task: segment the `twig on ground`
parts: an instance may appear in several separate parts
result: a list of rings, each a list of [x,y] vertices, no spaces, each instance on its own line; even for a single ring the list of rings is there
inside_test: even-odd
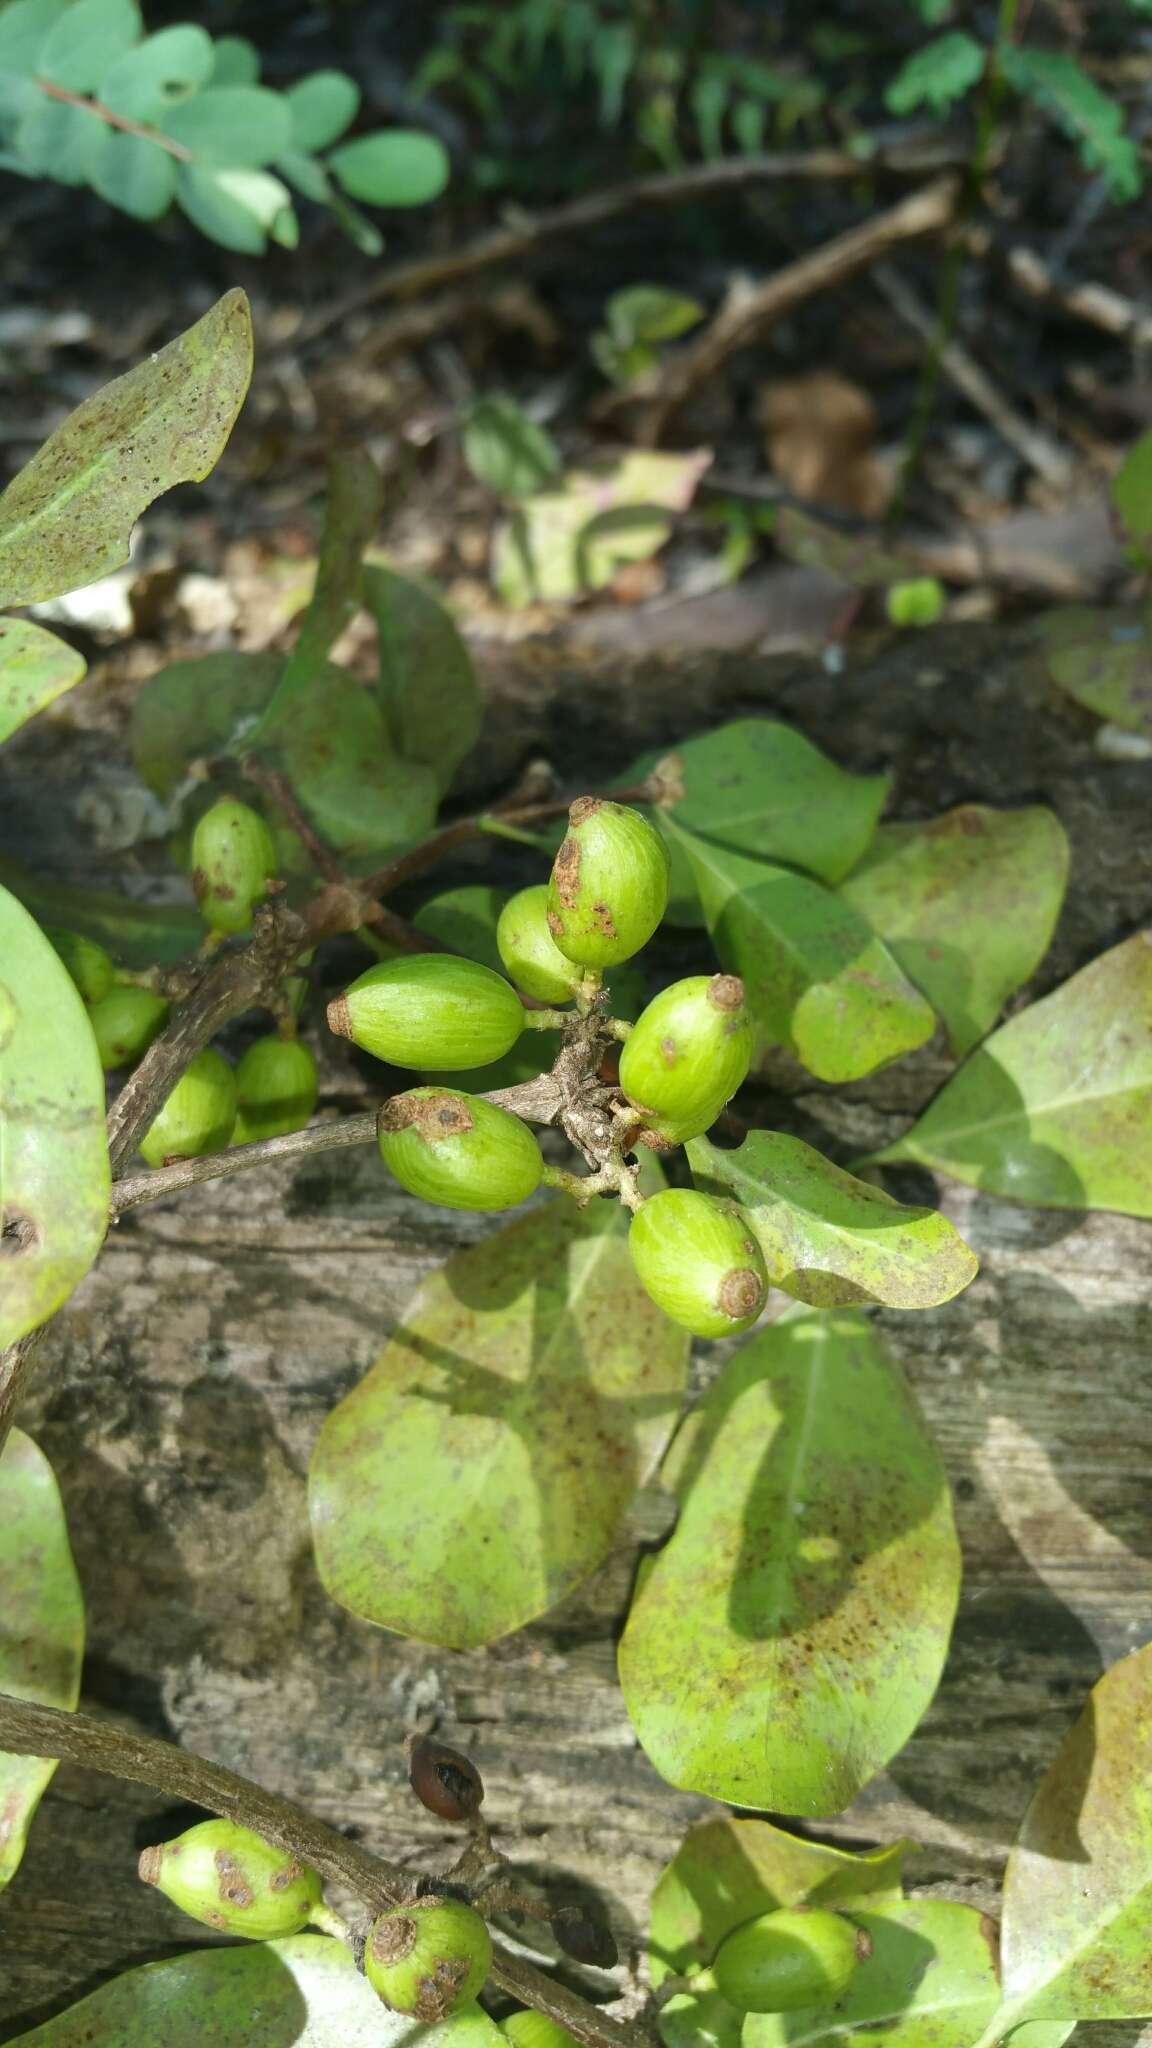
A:
[[[1152,311],[1105,285],[1093,282],[1066,285],[1054,278],[1041,256],[1029,247],[1017,246],[1005,250],[1000,258],[1011,281],[1031,298],[1047,304],[1106,333],[1146,348],[1152,341]],[[987,255],[992,240],[983,230],[969,239],[974,254]]]
[[[659,440],[674,414],[704,381],[713,375],[732,353],[761,337],[767,329],[797,305],[840,284],[902,242],[942,230],[953,218],[960,187],[957,177],[943,177],[781,269],[755,288],[734,289],[700,338],[667,362],[658,394],[651,404],[644,422],[643,439],[650,446]]]
[[[248,1828],[312,1866],[326,1880],[348,1886],[374,1915],[406,1901],[412,1896],[412,1873],[375,1855],[288,1800],[231,1771],[153,1737],[144,1736],[80,1712],[72,1713],[0,1694],[0,1748],[12,1754],[64,1759],[153,1789],[174,1800],[196,1805]],[[638,2028],[619,2022],[494,1941],[492,1979],[501,1988],[557,2022],[588,2048],[651,2048],[647,2037]]]

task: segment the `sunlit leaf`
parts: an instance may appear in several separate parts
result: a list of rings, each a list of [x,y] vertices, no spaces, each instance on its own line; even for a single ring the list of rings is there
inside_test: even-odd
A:
[[[493,547],[492,578],[505,604],[519,607],[538,601],[563,603],[608,584],[625,562],[648,559],[663,546],[671,531],[670,512],[685,511],[712,456],[708,450],[679,454],[633,451],[601,472],[568,472],[555,489],[539,492],[520,505],[515,516],[498,531]]]
[[[0,1453],[0,1692],[62,1708],[73,1709],[78,1700],[84,1635],[84,1608],[58,1488],[49,1463],[29,1437],[14,1428]],[[10,1881],[21,1861],[29,1825],[41,1797],[56,1768],[55,1760],[11,1755],[0,1750],[0,1889]]]
[[[128,559],[132,527],[155,497],[181,482],[203,479],[218,461],[245,396],[251,368],[251,322],[245,293],[235,289],[168,346],[93,395],[69,416],[0,496],[0,606],[46,600],[96,580]]]
[[[22,724],[81,680],[88,667],[82,655],[60,639],[27,620],[0,616],[0,743],[10,737]]]
[[[1128,608],[1104,609],[1077,606],[1060,607],[1048,613],[1036,630],[1042,660],[1056,685],[1090,711],[1120,727],[1152,734],[1152,650],[1148,610]]]
[[[482,703],[471,656],[448,611],[433,593],[411,578],[399,576],[381,564],[369,564],[362,573],[362,600],[376,621],[379,639],[380,696],[400,754],[431,767],[441,790],[447,789],[457,768],[475,746],[482,726]]]
[[[953,1052],[965,1053],[991,1028],[1009,996],[1029,980],[1048,948],[1063,899],[1069,856],[1066,835],[1056,815],[1041,805],[1008,812],[968,803],[924,824],[882,826],[860,865],[841,886],[841,893],[886,943],[897,962],[945,1020]]]
[[[901,1373],[860,1315],[842,1312],[792,1315],[745,1343],[680,1431],[663,1472],[682,1509],[675,1531],[639,1583],[620,1648],[620,1677],[630,1717],[649,1759],[672,1784],[744,1806],[819,1817],[837,1814],[904,1744],[933,1696],[945,1656],[959,1587],[959,1557],[944,1466]]]
[[[449,1260],[429,1281],[369,1375],[327,1419],[312,1462],[310,1501],[318,1568],[329,1595],[358,1615],[403,1634],[460,1649],[495,1640],[550,1608],[602,1560],[638,1487],[663,1451],[681,1402],[689,1340],[655,1309],[634,1276],[626,1245],[626,1214],[619,1205],[594,1205],[585,1213],[558,1199]]]
[[[104,1127],[104,1078],[88,1018],[74,984],[52,946],[16,899],[0,888],[0,1350],[45,1320],[73,1289],[91,1265],[106,1234],[109,1169]]]
[[[963,1065],[906,1135],[873,1157],[877,1160],[913,1159],[988,1191],[1047,1207],[1108,1209],[1152,1217],[1152,932],[1142,932],[1104,953],[1050,995],[1002,1025]]]
[[[670,818],[667,827],[689,859],[709,931],[723,968],[743,978],[755,1022],[770,1043],[788,1048],[815,1077],[828,1081],[846,1081],[864,1076],[927,1041],[935,1027],[934,1013],[863,919],[830,890],[790,869],[760,861],[690,833]]]
[[[736,1150],[721,1151],[701,1137],[687,1147],[695,1185],[710,1193],[737,1198],[761,1247],[771,1283],[811,1305],[830,1307],[869,1302],[910,1309],[929,1307],[950,1299],[970,1283],[977,1270],[976,1256],[944,1217],[933,1209],[908,1207],[842,1170],[800,1139],[780,1133],[755,1131]]]

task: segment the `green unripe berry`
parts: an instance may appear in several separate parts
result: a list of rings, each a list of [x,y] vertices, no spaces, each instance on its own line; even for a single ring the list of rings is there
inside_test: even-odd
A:
[[[139,1875],[196,1920],[224,1932],[259,1940],[286,1938],[303,1931],[322,1897],[321,1879],[316,1872],[246,1828],[222,1818],[198,1823],[174,1841],[145,1850],[139,1860]]]
[[[268,883],[277,876],[279,861],[272,833],[258,813],[238,799],[224,798],[213,805],[198,821],[191,840],[192,884],[201,913],[212,930],[222,934],[238,934],[249,930],[254,909],[268,894]]]
[[[721,1944],[710,1971],[716,1988],[729,2003],[744,2012],[781,2012],[832,2003],[845,1991],[859,1960],[856,1929],[842,1916],[823,1909],[797,1907],[764,1914],[735,1929]]]
[[[297,1039],[285,1040],[273,1034],[258,1039],[243,1055],[235,1071],[237,1114],[231,1141],[239,1145],[303,1129],[315,1109],[318,1092],[318,1072],[316,1060],[310,1048]]]
[[[549,889],[546,883],[522,889],[505,904],[498,919],[496,934],[498,949],[505,968],[517,987],[547,1004],[571,1001],[574,987],[581,979],[580,969],[557,947],[548,924]]]
[[[505,978],[478,962],[441,953],[414,954],[371,967],[327,1008],[329,1027],[378,1058],[395,1065],[432,1071],[465,1070],[491,1063],[508,1052],[524,1030],[524,1007]]]
[[[498,2024],[514,2048],[574,2048],[574,2037],[564,2028],[544,2014],[531,2009],[524,2009],[507,2016]]]
[[[185,1159],[216,1151],[228,1145],[236,1118],[236,1086],[234,1070],[216,1048],[208,1047],[196,1055],[175,1085],[140,1143],[140,1150],[148,1166],[157,1167],[171,1159]]]
[[[620,1085],[627,1098],[644,1116],[647,1127],[639,1139],[657,1150],[669,1149],[707,1130],[746,1077],[753,1053],[754,1029],[745,1003],[743,982],[732,975],[689,977],[665,988],[643,1011],[620,1053]]]
[[[602,969],[629,959],[646,943],[663,918],[668,898],[670,866],[668,852],[657,830],[639,812],[604,799],[583,797],[570,806],[568,832],[557,853],[548,887],[548,925],[559,952],[581,966]]]
[[[650,1296],[675,1322],[699,1336],[712,1338],[735,1334],[750,1327],[762,1310],[770,1285],[761,1249],[738,1207],[697,1191],[666,1189],[649,1198],[633,1216],[629,1231],[629,1247],[636,1273]]]
[[[902,627],[923,627],[933,624],[941,617],[945,603],[945,592],[939,581],[931,577],[904,580],[888,587],[885,600],[887,615],[892,624]]]
[[[428,1086],[414,1089],[385,1102],[378,1116],[378,1145],[383,1160],[402,1187],[428,1201],[454,1208],[494,1211],[513,1207],[537,1190],[544,1166],[536,1138],[516,1116],[494,1104],[459,1091]]]
[[[92,1005],[107,996],[114,983],[115,969],[111,957],[101,945],[82,935],[62,928],[49,926],[44,928],[44,932],[69,973],[85,1004]]]
[[[427,2024],[437,2023],[476,1998],[490,1971],[492,1956],[491,1940],[484,1921],[471,1905],[430,1894],[376,1919],[370,1931],[364,1954],[365,1975],[387,2006]]]
[[[165,1024],[169,1011],[169,1004],[151,991],[129,984],[115,984],[106,995],[90,1006],[89,1017],[104,1070],[111,1070],[138,1062]]]

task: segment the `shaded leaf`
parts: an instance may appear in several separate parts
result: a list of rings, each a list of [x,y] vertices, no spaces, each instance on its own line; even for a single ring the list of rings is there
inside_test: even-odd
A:
[[[990,1030],[1009,996],[1029,980],[1048,948],[1064,896],[1069,858],[1067,839],[1059,820],[1043,805],[1007,812],[969,803],[923,824],[882,826],[861,864],[841,886],[841,893],[887,944],[897,962],[945,1020],[953,1052],[964,1054]]]
[[[463,425],[462,444],[466,463],[476,480],[500,495],[513,498],[526,497],[544,489],[562,473],[562,457],[552,437],[528,415],[514,399],[496,394],[479,397],[469,410]]]
[[[41,71],[41,54],[58,20],[70,5],[70,0],[15,0],[0,10],[0,70],[29,77]]]
[[[79,888],[25,872],[0,856],[0,882],[42,925],[57,924],[102,943],[118,963],[130,967],[169,965],[195,951],[203,939],[203,921],[191,904],[155,903]]]
[[[871,1953],[863,1956],[845,1992],[831,2005],[783,2014],[748,2015],[742,2032],[743,2048],[800,2048],[800,2044],[836,2044],[859,2036],[873,2048],[968,2048],[999,2005],[995,1924],[974,1908],[946,1900],[927,1897],[849,1909],[849,1917],[871,1942]]]
[[[0,1276],[0,1350],[45,1320],[64,1300],[91,1266],[105,1235],[110,1180],[104,1125],[104,1078],[88,1018],[74,983],[48,940],[15,898],[0,888]]]
[[[149,679],[138,692],[132,704],[130,734],[134,765],[144,781],[160,796],[169,798],[185,779],[190,763],[238,749],[271,699],[283,668],[283,657],[274,653],[228,650],[170,664]]]
[[[418,131],[396,129],[360,136],[334,150],[327,160],[330,170],[354,200],[386,207],[407,207],[425,204],[439,197],[449,182],[451,163],[443,144],[433,135]]]
[[[151,220],[160,218],[171,204],[177,185],[177,163],[171,156],[144,137],[116,132],[105,130],[105,142],[97,156],[88,158],[87,177],[96,192],[109,203],[137,218]]]
[[[1152,540],[1152,430],[1139,437],[1127,454],[1111,485],[1112,500],[1123,527],[1130,541],[1145,545]]]
[[[932,1698],[943,1664],[958,1593],[960,1565],[945,1474],[937,1448],[900,1372],[860,1315],[843,1312],[793,1315],[745,1343],[681,1429],[663,1471],[682,1508],[674,1534],[640,1580],[619,1651],[620,1678],[630,1717],[649,1759],[672,1784],[744,1806],[817,1816],[837,1814],[904,1744]]]
[[[251,367],[251,326],[247,298],[239,289],[227,293],[203,318],[158,353],[93,395],[70,415],[0,496],[0,606],[42,601],[96,580],[128,559],[132,527],[156,496],[181,482],[202,480],[218,461],[246,393]]]
[[[878,1161],[913,1159],[993,1193],[1048,1207],[1109,1209],[1152,1217],[1152,932],[1144,932],[1107,951],[1055,991],[1000,1027],[963,1065],[904,1138],[873,1156]]]
[[[701,1137],[687,1147],[694,1182],[701,1190],[738,1199],[763,1252],[770,1282],[804,1302],[826,1308],[868,1302],[909,1309],[930,1307],[952,1298],[971,1282],[979,1267],[975,1256],[949,1222],[934,1209],[907,1207],[842,1170],[803,1141],[781,1133],[755,1131],[734,1151],[721,1151]]]
[[[347,128],[355,117],[360,103],[360,89],[347,74],[328,68],[309,75],[288,89],[284,96],[291,115],[293,144],[295,148],[309,153],[326,148]]]
[[[28,620],[0,617],[0,743],[9,738],[21,725],[81,680],[88,666],[80,652]]]
[[[890,111],[899,115],[911,113],[921,105],[928,105],[934,114],[940,114],[969,91],[982,76],[988,54],[985,46],[964,31],[952,31],[932,40],[911,54],[886,89],[885,102]]]
[[[260,54],[249,39],[233,35],[226,35],[215,39],[212,79],[214,85],[249,85],[258,83],[261,67]]]
[[[932,1035],[936,1019],[928,1003],[904,976],[891,954],[854,910],[833,893],[794,871],[749,857],[689,833],[669,817],[666,827],[689,858],[710,934],[723,968],[743,978],[756,1025],[771,1043],[788,1048],[814,1076],[829,1082],[860,1078],[922,1044]]]
[[[292,118],[284,97],[266,88],[251,85],[213,86],[166,108],[159,124],[166,134],[192,152],[200,169],[258,169],[268,164],[293,142]]]
[[[1053,681],[1067,694],[1099,716],[1123,728],[1152,734],[1152,648],[1147,610],[1076,607],[1060,607],[1048,613],[1036,632],[1041,656]]]
[[[698,300],[660,286],[637,285],[614,292],[606,302],[605,311],[608,327],[614,341],[623,348],[637,342],[656,344],[676,338],[697,324],[704,316],[705,309]]]
[[[634,1276],[626,1244],[627,1217],[620,1205],[596,1205],[582,1213],[568,1200],[555,1200],[451,1259],[429,1281],[367,1378],[332,1412],[321,1433],[311,1468],[310,1505],[318,1568],[329,1595],[359,1616],[421,1640],[461,1649],[493,1641],[549,1609],[602,1561],[636,1492],[661,1454],[680,1408],[689,1342],[652,1304]]]
[[[145,2041],[169,2048],[416,2048],[499,2048],[505,2038],[477,2005],[435,2026],[415,2028],[411,2019],[387,2009],[359,1972],[345,1944],[319,1935],[305,1934],[283,1940],[203,1949],[135,1969],[105,1984],[68,2011],[19,2037],[12,2048],[142,2048]]]
[[[78,1701],[84,1636],[83,1598],[69,1544],[62,1502],[50,1464],[31,1439],[14,1428],[0,1453],[0,1691],[18,1698],[73,1710]],[[11,1755],[0,1750],[0,1889],[10,1881],[22,1859],[28,1828],[41,1797],[56,1768],[55,1760]]]
[[[607,585],[623,563],[651,558],[664,544],[672,530],[668,513],[686,509],[711,458],[710,452],[697,450],[682,455],[633,451],[609,468],[596,472],[569,471],[555,490],[540,492],[527,500],[512,519],[497,531],[493,547],[492,578],[503,602],[522,607],[535,601],[564,602]]]
[[[422,762],[433,770],[440,791],[447,789],[457,768],[477,744],[483,721],[482,701],[470,654],[447,609],[425,586],[376,563],[363,570],[362,600],[376,621],[379,639],[380,695],[397,747],[405,757]]]
[[[259,728],[258,745],[284,773],[320,836],[352,864],[424,835],[434,822],[439,791],[431,769],[396,754],[380,704],[350,673],[329,662],[277,710],[273,706]],[[236,750],[242,752],[257,743],[257,734],[242,736]]]
[[[863,589],[887,586],[917,575],[917,559],[869,533],[856,534],[790,505],[781,505],[772,531],[777,548],[787,559],[808,568],[817,569]]]
[[[78,93],[94,92],[112,63],[139,40],[144,30],[139,10],[132,0],[76,0],[53,25],[38,53],[37,72],[59,86]]]
[[[1121,103],[1105,93],[1072,54],[1066,52],[1022,47],[1007,38],[998,45],[998,61],[1009,84],[1047,111],[1076,143],[1086,168],[1103,172],[1114,200],[1120,202],[1137,197],[1142,187],[1141,159],[1136,143],[1125,131],[1125,111]]]
[[[330,458],[324,522],[314,590],[273,698],[255,728],[253,738],[262,742],[275,738],[278,721],[299,697],[306,695],[337,638],[354,617],[360,601],[361,558],[379,520],[383,495],[381,473],[364,450],[346,449]]]

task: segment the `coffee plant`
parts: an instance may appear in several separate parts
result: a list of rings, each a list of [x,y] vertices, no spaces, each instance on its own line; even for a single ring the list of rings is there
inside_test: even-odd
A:
[[[620,2021],[507,1947],[507,1927],[545,1918],[570,1963],[611,1967],[611,1934],[581,1910],[540,1906],[490,1839],[476,1766],[425,1728],[407,1743],[412,1793],[463,1841],[435,1879],[418,1879],[278,1796],[190,1754],[77,1711],[84,1610],[51,1468],[13,1419],[42,1327],[95,1262],[111,1219],[200,1180],[361,1142],[417,1202],[495,1213],[520,1207],[429,1279],[369,1373],[325,1421],[311,1463],[316,1568],[331,1599],[374,1626],[453,1649],[489,1644],[547,1612],[604,1559],[640,1486],[658,1470],[680,1513],[640,1572],[618,1652],[622,1696],[641,1746],[665,1780],[748,1811],[834,1817],[910,1737],[938,1686],[961,1569],[944,1462],[869,1311],[927,1312],[969,1285],[977,1260],[943,1214],[896,1200],[881,1183],[888,1162],[915,1162],[1017,1201],[1152,1215],[1152,1158],[1144,1138],[1152,1076],[1152,950],[1139,932],[1000,1022],[1044,956],[1061,907],[1069,850],[1054,814],[970,803],[922,823],[882,823],[889,779],[850,774],[777,721],[746,718],[625,764],[606,790],[520,791],[475,817],[452,812],[449,787],[483,720],[467,649],[433,596],[374,557],[381,480],[363,455],[335,460],[314,590],[288,654],[219,652],[162,669],[137,694],[130,735],[137,772],[170,809],[174,855],[190,873],[185,908],[123,903],[6,870],[0,920],[0,1883],[16,1878],[30,1822],[59,1757],[142,1781],[213,1816],[142,1855],[140,1873],[200,1924],[246,1938],[130,1971],[23,2037],[26,2044],[400,2043],[418,2021],[447,2048],[641,2048],[774,2048],[867,2035],[894,2048],[1057,2048],[1078,2020],[1150,2015],[1152,1647],[1106,1673],[1034,1794],[1007,1869],[1001,1930],[968,1905],[902,1890],[903,1843],[853,1855],[744,1814],[718,1814],[691,1830],[652,1897],[647,2005]],[[4,738],[80,680],[83,659],[23,613],[123,562],[133,524],[157,494],[214,466],[244,398],[252,349],[246,301],[234,291],[166,349],[81,405],[0,498],[0,719]],[[756,1075],[781,1060],[825,1085],[857,1082],[937,1037],[957,1068],[911,1129],[851,1173],[790,1133],[755,1127]],[[314,1116],[321,1070],[351,1040],[379,1100],[368,1114]],[[522,860],[520,886],[435,888],[435,868],[465,844]],[[331,656],[358,610],[378,627],[379,670],[368,688]],[[659,932],[678,972],[662,986],[637,958]],[[709,1341],[701,1394],[685,1405],[691,1337]]]

